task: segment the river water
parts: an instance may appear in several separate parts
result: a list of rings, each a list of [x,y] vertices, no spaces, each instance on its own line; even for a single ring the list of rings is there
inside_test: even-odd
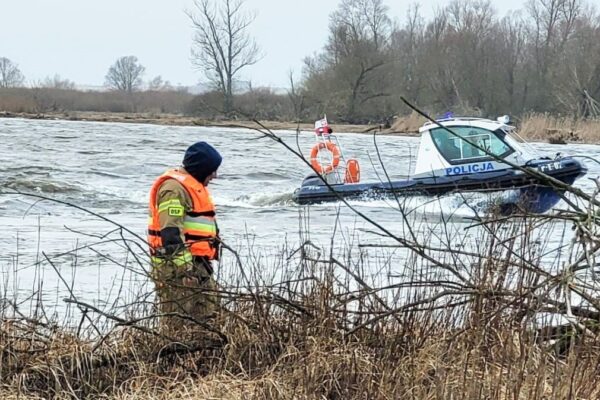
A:
[[[280,144],[253,130],[224,128],[159,126],[155,125],[9,119],[0,119],[0,218],[4,233],[0,240],[1,294],[27,314],[60,314],[62,299],[70,296],[92,304],[112,304],[151,289],[142,267],[135,259],[135,253],[143,258],[143,248],[136,247],[134,234],[145,237],[148,191],[154,179],[168,167],[179,165],[186,147],[199,140],[208,141],[220,151],[224,159],[218,178],[209,185],[217,207],[220,226],[224,241],[242,256],[276,268],[283,249],[293,249],[308,239],[317,247],[325,248],[383,242],[381,236],[373,226],[359,217],[345,205],[334,203],[299,207],[291,201],[291,195],[308,171],[308,167]],[[391,180],[408,175],[417,150],[418,138],[398,136],[377,136],[341,133],[338,137],[347,157],[357,158],[361,164],[362,181],[385,179],[379,157]],[[460,195],[440,199],[414,198],[406,205],[413,228],[423,233],[452,214],[451,222],[458,232],[469,223],[464,220],[474,212],[468,207],[463,207]],[[406,226],[394,200],[351,201],[352,206],[399,236],[407,235]],[[600,158],[600,146],[577,144],[567,145],[532,144],[537,150],[550,155],[560,152]],[[311,132],[275,131],[284,141],[308,156],[314,140]],[[362,247],[361,256],[386,259],[388,275],[400,272],[402,261],[390,264],[388,255]],[[586,162],[589,178],[600,175],[598,164]],[[585,177],[575,184],[589,192],[593,190],[593,182]],[[222,265],[232,264],[235,257],[225,252]],[[124,242],[116,224],[129,229],[122,236],[133,240]],[[13,191],[47,197],[59,202],[18,194]],[[39,310],[31,300],[41,300],[45,309]],[[559,231],[550,240],[562,241]],[[397,261],[406,256],[397,253]]]

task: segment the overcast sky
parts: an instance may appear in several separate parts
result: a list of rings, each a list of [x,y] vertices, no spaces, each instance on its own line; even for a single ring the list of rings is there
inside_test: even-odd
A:
[[[190,60],[190,49],[193,30],[184,10],[193,8],[193,0],[2,0],[0,11],[0,57],[6,57],[17,63],[29,83],[57,74],[82,85],[102,85],[108,68],[120,56],[135,55],[146,68],[145,81],[159,75],[174,84],[192,85],[202,80],[200,72],[193,69]],[[259,63],[242,71],[242,79],[252,81],[254,86],[288,87],[288,71],[293,70],[296,76],[300,75],[303,58],[320,50],[327,39],[329,14],[339,5],[339,0],[245,0],[245,10],[256,12],[256,18],[250,30],[265,56]],[[402,22],[410,1],[387,0],[390,16]],[[501,16],[510,10],[522,9],[523,0],[491,0],[494,6]],[[435,7],[447,4],[449,0],[421,0],[423,16],[430,17]]]

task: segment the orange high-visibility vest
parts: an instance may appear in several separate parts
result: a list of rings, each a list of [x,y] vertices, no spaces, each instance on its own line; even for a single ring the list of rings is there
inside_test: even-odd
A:
[[[218,230],[215,218],[215,207],[209,192],[206,187],[191,176],[176,169],[167,171],[156,180],[150,191],[150,216],[148,224],[148,239],[151,255],[159,255],[158,249],[162,248],[162,239],[160,234],[159,213],[157,202],[157,193],[162,183],[169,179],[176,179],[185,189],[192,199],[193,209],[185,211],[183,232],[185,237],[185,243],[193,256],[202,256],[212,260],[217,258],[217,250],[216,239],[218,235]]]

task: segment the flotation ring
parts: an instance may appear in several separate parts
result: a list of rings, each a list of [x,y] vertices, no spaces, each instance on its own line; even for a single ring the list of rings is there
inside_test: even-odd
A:
[[[355,159],[349,159],[346,163],[346,171],[344,183],[356,183],[360,182],[360,169],[358,161]]]
[[[330,142],[320,142],[313,147],[311,151],[311,166],[320,174],[326,174],[331,172],[338,167],[340,160],[340,152],[338,148],[334,143]],[[318,162],[317,155],[321,149],[326,149],[333,154],[333,159],[331,164],[323,166]]]

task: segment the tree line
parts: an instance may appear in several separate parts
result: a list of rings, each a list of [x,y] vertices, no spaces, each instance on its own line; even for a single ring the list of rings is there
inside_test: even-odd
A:
[[[110,66],[105,77],[105,85],[107,89],[131,93],[140,89],[144,83],[142,79],[145,68],[135,56],[124,56],[117,59],[114,64]],[[16,63],[5,57],[0,57],[0,88],[11,88],[22,87],[25,83],[25,78]],[[47,77],[43,81],[35,82],[31,85],[34,87],[61,89],[68,89],[72,90],[76,88],[76,84],[68,79],[64,79],[57,74],[52,77]],[[163,81],[162,76],[158,76],[147,82],[147,90],[153,91],[164,90],[173,90],[173,86],[167,81]]]
[[[502,113],[547,112],[585,117],[598,116],[598,102],[600,95],[600,18],[595,8],[583,0],[527,0],[522,10],[500,17],[489,0],[454,0],[446,7],[437,10],[430,20],[423,19],[418,6],[411,7],[402,25],[394,25],[388,15],[388,9],[381,0],[342,0],[338,8],[330,17],[329,38],[322,52],[308,59],[303,84],[312,104],[320,104],[323,110],[334,109],[340,118],[352,122],[390,115],[401,109],[400,95],[435,112],[451,110],[469,114],[494,115]]]
[[[401,96],[433,113],[452,111],[463,114],[486,116],[505,114],[519,115],[530,112],[541,112],[587,118],[600,116],[600,17],[594,5],[584,0],[526,0],[521,10],[502,16],[494,9],[490,0],[454,0],[445,7],[437,9],[431,18],[425,19],[418,5],[411,6],[402,22],[393,21],[384,0],[341,0],[329,17],[328,37],[322,49],[314,55],[305,58],[302,74],[298,79],[290,73],[287,94],[276,93],[270,88],[239,87],[239,79],[244,68],[259,61],[262,56],[261,49],[248,32],[255,16],[244,11],[242,0],[195,0],[193,9],[187,12],[193,26],[192,61],[213,90],[192,99],[181,111],[206,117],[224,116],[231,117],[241,113],[261,118],[310,120],[324,113],[340,122],[357,123],[389,121],[394,115],[408,112],[401,101]],[[144,68],[134,55],[119,58],[108,70],[105,80],[106,87],[132,94],[141,88]],[[10,60],[0,58],[0,87],[19,86],[25,78]],[[150,91],[174,90],[170,84],[157,77],[146,86]],[[60,87],[61,80],[55,76],[53,87]]]

